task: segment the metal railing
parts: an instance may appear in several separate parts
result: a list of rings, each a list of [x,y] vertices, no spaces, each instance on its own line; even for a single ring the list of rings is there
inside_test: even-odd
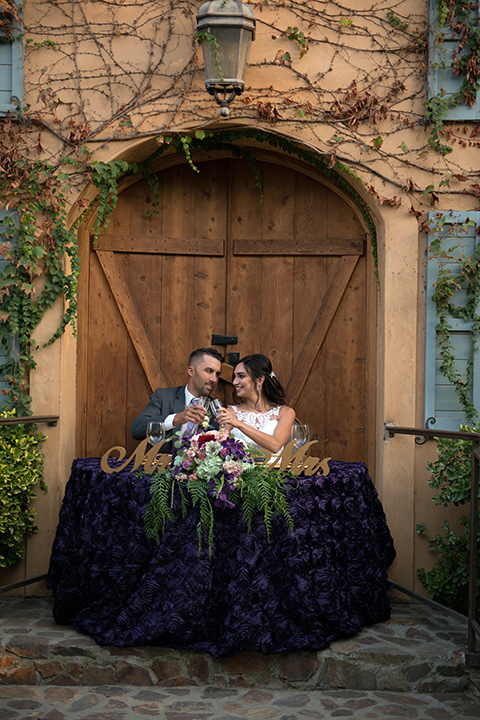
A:
[[[392,437],[397,434],[410,435],[427,438],[447,438],[461,440],[466,440],[472,443],[471,464],[470,524],[469,553],[469,581],[468,604],[468,647],[466,655],[466,662],[471,665],[480,666],[480,652],[476,652],[476,636],[480,637],[480,625],[477,619],[477,555],[478,517],[479,503],[478,499],[479,485],[480,441],[480,434],[462,431],[444,431],[419,428],[398,427],[390,424],[385,424],[385,432]],[[414,594],[421,601],[427,600],[420,595]],[[401,585],[396,588],[402,591]]]
[[[60,416],[50,415],[41,415],[35,416],[21,416],[4,418],[0,418],[0,425],[36,424],[46,423],[50,426],[56,426]]]

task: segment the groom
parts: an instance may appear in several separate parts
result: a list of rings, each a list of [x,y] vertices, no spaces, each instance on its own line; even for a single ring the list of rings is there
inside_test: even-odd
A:
[[[153,393],[144,411],[131,424],[131,434],[134,439],[141,440],[146,438],[147,426],[150,421],[159,421],[164,423],[166,432],[181,429],[185,431],[189,422],[197,424],[202,422],[207,412],[205,408],[194,404],[191,400],[209,395],[216,386],[220,375],[223,357],[215,348],[200,348],[193,351],[190,356],[187,369],[188,380],[186,385],[169,388],[157,388]]]

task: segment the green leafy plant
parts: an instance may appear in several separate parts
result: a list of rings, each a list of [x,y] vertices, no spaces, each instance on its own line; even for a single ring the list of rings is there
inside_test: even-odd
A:
[[[417,569],[417,574],[432,599],[457,611],[466,613],[468,605],[469,559],[469,544],[470,522],[468,515],[462,515],[459,519],[459,530],[453,529],[448,521],[444,522],[442,531],[431,537],[427,534],[425,523],[417,524],[417,532],[429,541],[429,551],[438,553],[438,557],[432,569],[428,572],[423,568]],[[447,507],[452,504],[457,507],[466,505],[470,502],[471,484],[471,441],[446,438],[437,438],[438,457],[436,461],[428,463],[427,468],[431,474],[428,485],[436,491],[432,499],[436,505]],[[461,426],[461,431],[480,432],[480,426]],[[480,593],[480,578],[477,578],[477,593]]]
[[[288,26],[285,34],[288,39],[297,42],[300,48],[300,53],[299,57],[300,59],[307,53],[309,49],[307,39],[302,31],[300,31],[298,27],[294,27]]]
[[[36,426],[20,425],[2,425],[0,432],[0,567],[6,568],[16,564],[24,557],[25,551],[23,541],[27,535],[38,531],[35,519],[35,511],[30,505],[35,496],[34,490],[38,486],[46,492],[47,488],[43,480],[43,463],[42,444],[46,437],[36,430]],[[15,416],[15,410],[0,412],[2,418]]]
[[[425,115],[430,125],[430,134],[428,138],[428,144],[443,156],[449,154],[453,149],[442,141],[443,127],[444,120],[448,117],[448,113],[450,106],[449,100],[447,98],[443,88],[437,95],[424,103]]]
[[[397,29],[402,31],[408,29],[408,24],[402,21],[396,13],[390,8],[387,12],[387,17],[390,24]]]

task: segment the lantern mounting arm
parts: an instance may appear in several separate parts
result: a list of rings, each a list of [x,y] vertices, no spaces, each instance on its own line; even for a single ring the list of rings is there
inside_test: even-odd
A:
[[[244,87],[239,85],[229,86],[223,86],[209,85],[207,88],[208,93],[213,96],[218,105],[220,105],[220,113],[223,118],[229,115],[229,104],[239,95],[243,92]]]

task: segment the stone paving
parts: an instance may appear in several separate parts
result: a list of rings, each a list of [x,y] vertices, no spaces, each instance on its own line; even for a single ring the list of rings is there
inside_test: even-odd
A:
[[[466,624],[424,605],[393,601],[391,620],[364,629],[353,637],[335,641],[327,650],[266,656],[259,653],[243,653],[232,658],[215,659],[206,654],[181,652],[159,647],[125,648],[99,647],[90,637],[82,635],[69,626],[57,626],[52,617],[52,598],[0,597],[0,720],[125,720],[156,717],[166,720],[262,720],[318,720],[343,717],[358,720],[399,720],[404,717],[419,720],[480,720],[480,672],[465,666]]]
[[[391,620],[365,628],[355,636],[333,642],[328,649],[318,652],[298,652],[270,655],[247,651],[231,658],[215,659],[208,654],[180,652],[166,648],[150,646],[135,648],[101,647],[90,637],[80,634],[72,626],[58,626],[52,618],[52,598],[24,598],[11,596],[0,598],[0,684],[95,686],[121,684],[144,686],[194,686],[211,685],[232,687],[269,686],[275,682],[278,688],[315,689],[387,690],[397,692],[410,691],[422,693],[443,692],[463,692],[469,687],[470,679],[465,663],[466,624],[447,615],[432,611],[428,606],[403,602],[394,602]]]
[[[466,693],[440,694],[411,694],[374,691],[367,692],[347,690],[325,691],[308,691],[225,688],[211,686],[200,688],[144,688],[120,686],[82,687],[26,687],[2,686],[0,690],[0,720],[138,720],[155,717],[167,720],[316,720],[338,718],[353,718],[357,720],[478,720],[480,716],[480,699]]]

